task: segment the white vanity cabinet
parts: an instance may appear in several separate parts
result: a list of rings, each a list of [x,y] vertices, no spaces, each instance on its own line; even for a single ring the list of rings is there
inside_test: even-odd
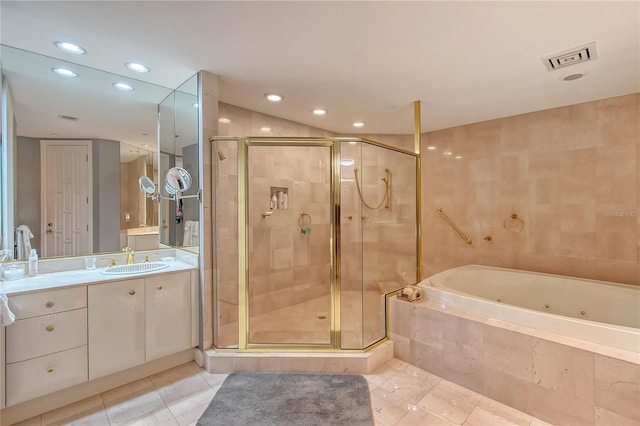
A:
[[[191,286],[190,273],[186,271],[175,272],[153,275],[143,278],[132,279],[89,286],[88,293],[89,331],[89,379],[94,379],[191,348]]]
[[[197,270],[190,268],[169,272],[112,278],[96,277],[94,282],[80,281],[66,286],[8,295],[9,306],[16,316],[15,323],[4,328],[4,348],[0,347],[5,375],[5,410],[9,407],[19,411],[35,407],[52,393],[58,391],[56,400],[73,400],[84,385],[89,392],[126,382],[129,372],[135,376],[176,365],[194,357],[189,350],[198,344]]]
[[[191,288],[189,272],[179,272],[153,276],[145,279],[146,317],[146,360],[148,361],[178,352],[192,347],[191,342]]]
[[[88,321],[89,343],[89,380],[94,379],[141,364],[145,362],[145,278],[140,278],[92,285],[88,289]]]
[[[68,288],[30,293],[9,297],[9,306],[16,316],[16,322],[5,329],[6,345],[6,405],[12,405],[74,385],[87,381],[87,295],[86,285]]]

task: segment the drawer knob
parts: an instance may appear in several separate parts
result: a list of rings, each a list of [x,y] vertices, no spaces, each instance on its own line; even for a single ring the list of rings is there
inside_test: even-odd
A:
[[[50,324],[48,326],[47,324],[46,330],[47,332],[51,332],[54,331],[55,327],[54,325]]]
[[[135,290],[130,290],[129,293],[129,295],[133,295],[132,296],[136,294]]]
[[[47,369],[47,373],[51,373],[54,372],[55,368],[56,367],[50,366]]]
[[[156,288],[159,290],[162,290],[163,288],[163,286],[162,285],[158,285]]]
[[[54,304],[53,302],[46,302],[46,305],[45,303],[46,308],[51,308],[55,305]]]

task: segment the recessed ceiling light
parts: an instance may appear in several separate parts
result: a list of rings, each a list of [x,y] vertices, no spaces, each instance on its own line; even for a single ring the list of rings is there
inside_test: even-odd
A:
[[[142,64],[132,62],[128,62],[124,65],[130,70],[136,72],[142,73],[146,73],[150,71],[150,68],[149,68]]]
[[[449,156],[453,154],[452,153],[451,151],[446,151],[442,154]]]
[[[280,95],[271,93],[268,93],[264,95],[267,100],[274,102],[278,102],[282,100],[284,98]]]
[[[354,122],[353,125],[355,127],[363,127],[364,125],[364,123],[362,122]]]
[[[60,67],[55,67],[51,70],[55,73],[61,76],[71,78],[76,77],[79,75],[77,73],[69,69]]]
[[[459,156],[455,156],[455,159],[460,159],[463,157],[461,156],[457,155]]]
[[[227,124],[231,122],[231,120],[227,118],[222,117],[218,119],[219,123]]]
[[[427,149],[430,150],[436,150],[436,147],[434,146],[428,146]]]
[[[85,49],[80,46],[73,43],[59,41],[55,41],[54,44],[56,47],[68,53],[74,54],[81,55],[86,53],[86,49]]]
[[[312,111],[314,115],[325,115],[327,111],[324,109],[315,109]]]
[[[198,103],[194,103],[193,102],[192,107],[197,108],[199,107],[199,104]]]
[[[118,82],[120,83],[113,83],[113,86],[117,89],[123,91],[131,91],[135,89],[130,85],[126,83]]]
[[[272,128],[268,127],[262,127],[259,129],[263,132],[271,132],[272,130]]]

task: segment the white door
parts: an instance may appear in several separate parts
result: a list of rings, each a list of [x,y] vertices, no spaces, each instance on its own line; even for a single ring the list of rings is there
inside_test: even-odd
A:
[[[41,201],[42,211],[41,222],[42,238],[41,257],[78,255],[85,254],[93,252],[92,231],[92,185],[90,161],[91,157],[91,141],[41,141]]]

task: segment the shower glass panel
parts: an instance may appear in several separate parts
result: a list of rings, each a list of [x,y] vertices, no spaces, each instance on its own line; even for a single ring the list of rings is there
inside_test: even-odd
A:
[[[214,297],[216,314],[214,318],[214,346],[221,348],[238,348],[239,342],[239,321],[238,229],[238,140],[218,140],[213,145],[213,175],[212,196],[215,213],[214,220],[214,237],[215,241],[214,254]]]
[[[418,280],[417,189],[418,154],[365,139],[352,138],[239,138],[218,137],[212,140],[212,180],[214,260],[214,309],[213,326],[215,347],[245,351],[273,349],[316,350],[363,350],[386,337],[385,303],[391,292]]]
[[[331,341],[331,284],[332,280],[331,257],[332,226],[331,221],[331,152],[330,146],[262,145],[249,145],[248,150],[248,268],[249,272],[248,289],[248,344],[286,344],[329,345]]]
[[[416,157],[364,141],[347,141],[341,143],[341,309],[342,324],[341,347],[345,349],[358,349],[371,345],[385,336],[385,312],[386,294],[417,281],[416,210]]]

